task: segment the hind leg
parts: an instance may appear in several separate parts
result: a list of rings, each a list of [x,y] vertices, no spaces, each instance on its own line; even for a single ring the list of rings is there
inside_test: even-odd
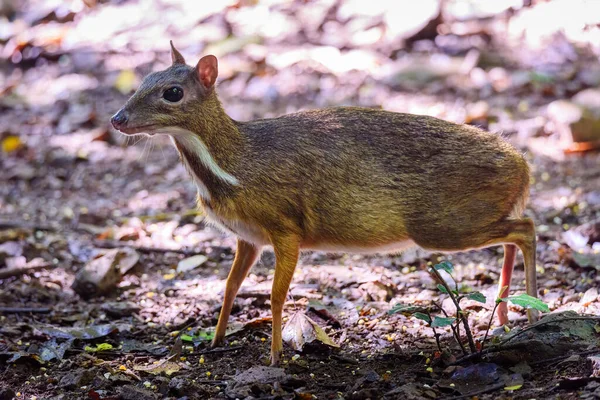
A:
[[[512,274],[516,258],[517,250],[517,246],[510,244],[504,244],[504,259],[499,282],[498,293],[498,297],[505,298],[507,297],[509,292]],[[497,313],[500,325],[508,324],[508,310],[507,303],[503,302],[497,306]]]
[[[443,238],[443,246],[436,245],[435,240],[427,240],[430,238],[413,238],[417,244],[427,249],[447,251],[458,251],[489,247],[494,245],[505,244],[505,258],[499,285],[499,293],[504,286],[510,286],[510,281],[514,264],[514,245],[523,252],[527,294],[533,297],[537,297],[536,259],[536,241],[535,228],[532,220],[528,218],[515,220],[507,219],[492,224],[475,232],[465,232],[459,235],[450,235]],[[534,310],[528,310],[528,318],[530,323],[537,321],[538,313]],[[505,323],[507,318],[501,313],[506,311],[506,306],[499,305],[499,318],[501,323]],[[503,298],[509,294],[508,288],[502,294]],[[502,312],[500,306],[505,310]]]
[[[528,295],[537,298],[537,283],[536,260],[536,237],[535,228],[532,220],[528,219],[524,219],[529,222],[529,229],[522,242],[516,243],[522,251],[524,259],[525,276],[526,284],[526,291]],[[537,321],[539,317],[539,311],[530,308],[527,312],[529,322],[532,323]]]

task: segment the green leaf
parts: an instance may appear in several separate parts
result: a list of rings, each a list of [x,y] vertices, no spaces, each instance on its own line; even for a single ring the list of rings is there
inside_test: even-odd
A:
[[[98,347],[86,346],[84,347],[84,351],[91,353],[95,352],[108,351],[113,349],[112,345],[108,343],[102,343],[97,346]]]
[[[449,326],[453,324],[455,320],[454,318],[439,317],[435,317],[432,323],[431,324],[432,327],[442,327]]]
[[[485,304],[486,302],[486,297],[480,292],[471,292],[473,293],[469,293],[466,297],[471,300],[472,300]]]
[[[410,315],[415,313],[419,310],[423,310],[424,307],[415,306],[413,305],[402,304],[398,304],[388,311],[388,314],[402,313],[403,314]]]
[[[506,297],[501,299],[502,301],[507,302],[509,301],[517,305],[521,306],[525,308],[531,308],[540,311],[545,312],[549,312],[549,307],[541,300],[526,294],[521,294],[519,295]]]
[[[422,320],[428,323],[429,324],[431,324],[431,318],[426,314],[418,312],[417,312],[412,315],[416,318]]]
[[[214,335],[214,332],[209,332],[200,331],[197,335],[193,336],[185,334],[182,334],[180,337],[182,341],[189,342],[209,341],[213,339]]]
[[[509,391],[514,391],[519,389],[524,385],[522,384],[518,384],[516,385],[515,385],[504,387],[504,390]]]
[[[438,284],[437,286],[438,290],[439,290],[443,293],[448,294],[448,292],[446,288],[446,287],[441,284]]]
[[[453,270],[453,266],[450,262],[446,261],[442,261],[444,262],[437,264],[434,266],[435,270],[443,270],[450,274],[452,274]]]

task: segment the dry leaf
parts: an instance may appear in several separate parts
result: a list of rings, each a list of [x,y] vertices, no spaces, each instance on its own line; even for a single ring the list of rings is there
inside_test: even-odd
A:
[[[135,73],[131,70],[124,70],[119,73],[114,83],[114,87],[118,90],[123,94],[129,94],[135,87],[137,83],[137,79]]]
[[[171,361],[164,360],[164,361],[157,363],[159,364],[154,364],[147,366],[134,366],[134,370],[146,372],[154,375],[158,375],[164,373],[167,375],[172,375],[172,374],[181,370],[181,365],[175,362]]]
[[[2,151],[5,153],[9,153],[19,149],[23,144],[18,136],[8,136],[2,140]]]
[[[205,263],[208,259],[208,257],[201,255],[196,255],[184,259],[179,262],[176,269],[178,273],[185,272],[192,270],[200,266]]]
[[[302,312],[296,312],[289,320],[283,329],[282,334],[283,340],[296,350],[301,351],[306,343],[310,343],[316,340],[324,344],[334,347],[339,347],[317,324]]]
[[[134,366],[133,370],[146,372],[154,375],[158,375],[164,373],[169,376],[176,372],[180,371],[182,368],[182,364],[172,361],[172,360],[178,357],[177,354],[176,356],[172,356],[166,359],[150,365],[146,366]]]
[[[94,259],[89,262],[78,272],[73,283],[72,288],[81,296],[85,298],[97,295],[109,293],[114,290],[124,274],[132,268],[139,260],[139,254],[134,250],[127,247],[122,249],[113,249],[107,251],[99,257]]]

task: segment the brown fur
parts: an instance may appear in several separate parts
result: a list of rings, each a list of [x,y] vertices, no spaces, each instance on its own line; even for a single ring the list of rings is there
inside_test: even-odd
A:
[[[522,155],[497,135],[469,126],[455,124],[431,117],[354,107],[343,107],[309,111],[249,122],[234,121],[224,111],[210,82],[211,70],[206,63],[195,69],[181,64],[181,54],[173,54],[174,65],[165,71],[150,75],[124,108],[136,125],[152,124],[161,127],[178,127],[198,136],[218,166],[237,179],[237,185],[222,179],[195,152],[174,135],[175,145],[194,175],[200,179],[210,194],[210,199],[199,197],[199,203],[215,221],[238,236],[238,253],[228,280],[223,310],[217,329],[215,344],[222,340],[233,300],[244,278],[264,245],[273,245],[277,261],[272,295],[273,325],[272,362],[277,364],[281,350],[281,317],[283,305],[300,250],[337,248],[367,251],[402,242],[413,242],[427,250],[458,251],[506,243],[520,247],[525,255],[527,292],[535,297],[535,230],[530,220],[519,219],[527,199],[529,184],[529,168]],[[178,106],[164,104],[157,95],[174,82],[181,83],[188,97]],[[515,257],[510,253],[503,269],[503,283],[509,282]],[[506,307],[499,313],[501,322],[506,323]]]

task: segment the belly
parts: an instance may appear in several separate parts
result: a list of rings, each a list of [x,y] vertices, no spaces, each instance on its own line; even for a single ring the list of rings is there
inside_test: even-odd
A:
[[[208,222],[219,229],[225,232],[230,233],[242,239],[247,242],[260,246],[269,245],[269,240],[263,229],[258,226],[250,224],[240,220],[234,219],[227,219],[215,214],[213,210],[208,207],[204,207],[207,222]]]
[[[312,250],[333,253],[344,253],[367,254],[377,254],[398,253],[416,244],[410,240],[400,240],[402,241],[392,242],[385,244],[368,245],[368,243],[362,244],[325,243],[320,242],[307,244],[302,246],[302,250]]]

